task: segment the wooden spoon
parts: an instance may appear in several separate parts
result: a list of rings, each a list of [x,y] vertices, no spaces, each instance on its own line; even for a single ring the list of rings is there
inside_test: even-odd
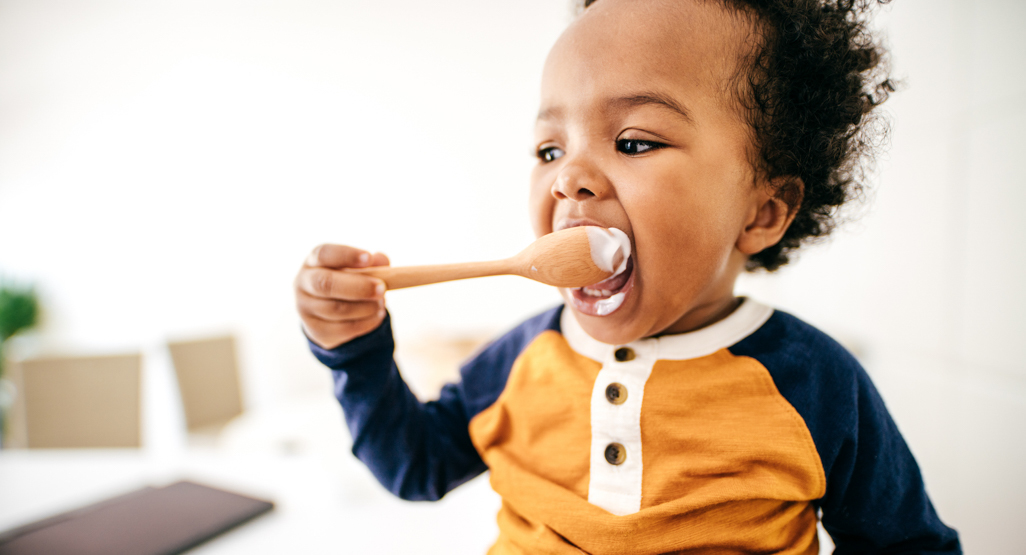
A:
[[[603,228],[591,226],[578,226],[551,233],[541,237],[518,254],[510,258],[492,261],[401,267],[384,266],[345,270],[376,277],[383,280],[389,290],[463,279],[500,275],[517,275],[558,287],[582,287],[595,284],[622,270],[623,263],[630,254],[630,245],[624,233],[615,229],[615,234]]]

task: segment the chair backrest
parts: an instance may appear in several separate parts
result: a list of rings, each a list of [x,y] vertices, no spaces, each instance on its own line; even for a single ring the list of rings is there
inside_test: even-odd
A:
[[[139,447],[141,443],[141,354],[126,354],[109,356],[35,358],[11,362],[11,368],[19,392],[14,408],[12,435],[18,445],[33,448],[50,448]]]
[[[169,342],[169,347],[176,373],[188,429],[193,432],[219,427],[243,412],[243,408],[234,337],[225,336],[192,341]]]

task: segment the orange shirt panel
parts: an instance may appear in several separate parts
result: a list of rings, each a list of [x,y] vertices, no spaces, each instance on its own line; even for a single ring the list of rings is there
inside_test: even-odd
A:
[[[767,370],[754,359],[735,356],[725,349],[708,356],[684,361],[658,361],[646,385],[641,417],[643,455],[642,508],[656,506],[686,496],[703,505],[739,499],[774,499],[784,501],[807,501],[820,498],[825,492],[825,478],[815,444],[802,418],[779,392]]]
[[[591,434],[590,403],[592,388],[601,365],[574,352],[558,332],[546,331],[538,336],[525,350],[512,367],[506,387],[494,404],[474,417],[470,424],[470,435],[475,446],[492,471],[493,478],[509,473],[511,480],[523,472],[545,477],[556,487],[564,488],[583,498],[587,499]]]

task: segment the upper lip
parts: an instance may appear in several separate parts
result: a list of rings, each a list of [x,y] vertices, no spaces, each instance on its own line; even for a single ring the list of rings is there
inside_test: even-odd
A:
[[[580,226],[595,226],[605,228],[610,227],[594,221],[594,220],[579,218],[574,218],[572,219],[565,219],[558,222],[554,227],[554,231],[560,231],[568,228]]]

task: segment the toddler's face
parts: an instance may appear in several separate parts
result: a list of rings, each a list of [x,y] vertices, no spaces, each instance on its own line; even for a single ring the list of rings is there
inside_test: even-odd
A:
[[[735,247],[739,236],[752,219],[762,193],[756,185],[750,161],[751,141],[728,83],[737,69],[738,43],[748,36],[749,24],[712,2],[685,2],[670,0],[599,0],[571,25],[553,48],[545,65],[535,145],[539,159],[531,179],[531,216],[538,236],[576,224],[621,228],[632,239],[632,259],[625,274],[593,289],[560,290],[586,332],[602,342],[617,344],[652,335],[692,330],[724,315],[734,308],[733,284],[747,257]],[[614,295],[624,293],[618,307]]]

